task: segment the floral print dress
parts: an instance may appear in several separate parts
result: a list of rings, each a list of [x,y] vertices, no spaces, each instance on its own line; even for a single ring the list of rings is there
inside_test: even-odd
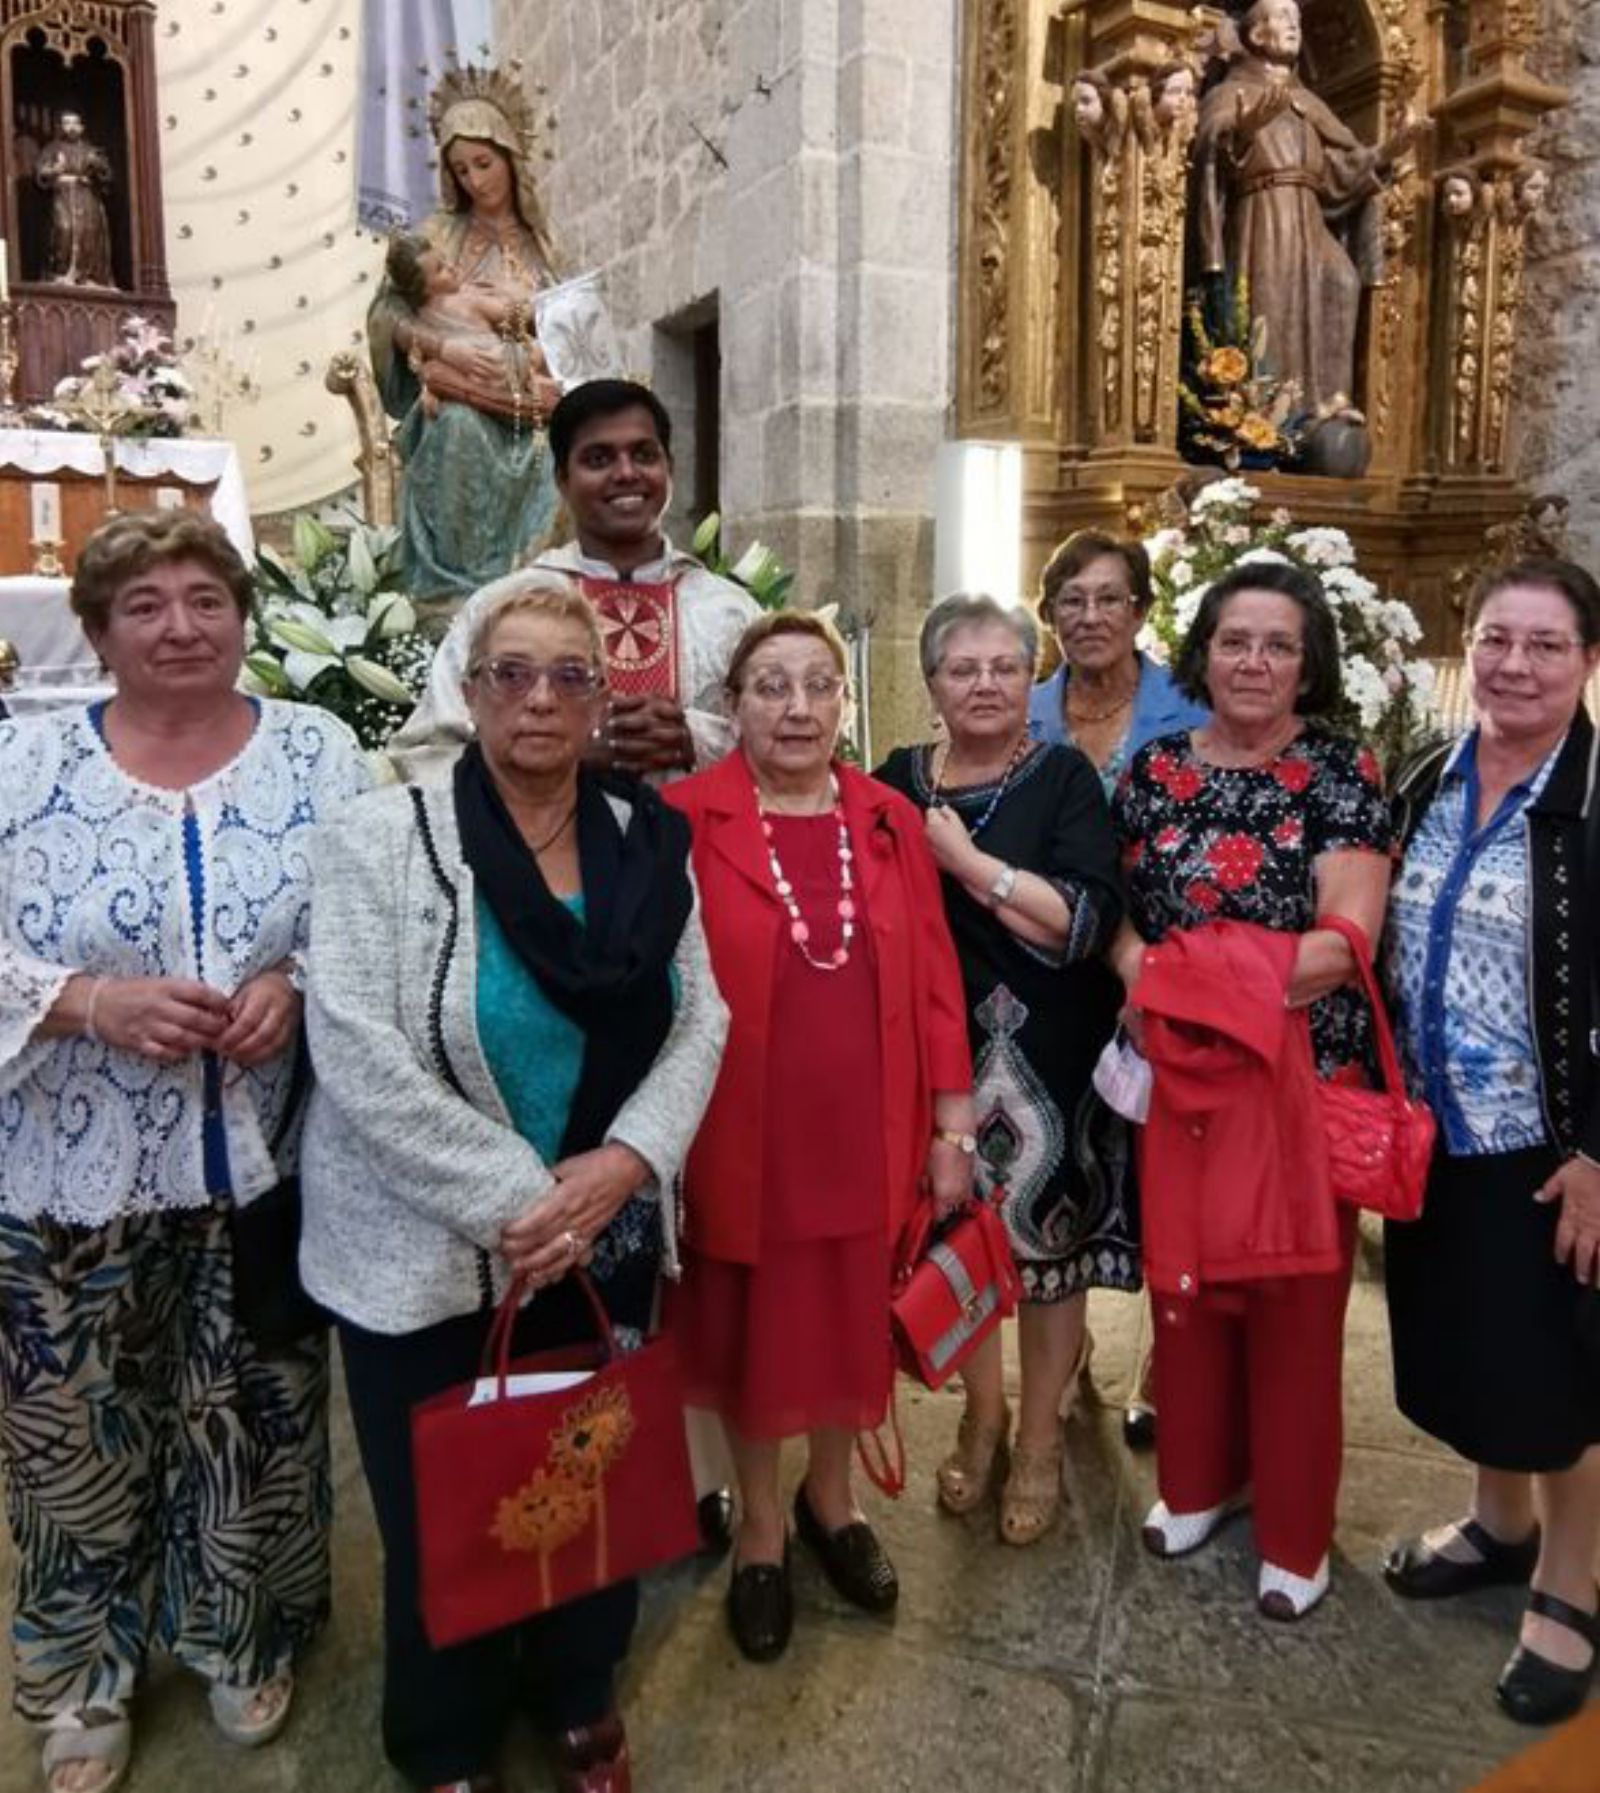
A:
[[[1321,854],[1347,849],[1388,854],[1393,836],[1377,761],[1370,749],[1312,723],[1266,766],[1226,769],[1199,757],[1187,732],[1162,736],[1136,753],[1117,792],[1112,812],[1122,853],[1130,917],[1141,936],[1154,944],[1171,931],[1225,918],[1298,934],[1311,928],[1316,914],[1315,864]],[[1310,1026],[1319,1075],[1367,1061],[1370,1029],[1365,997],[1348,987],[1321,999],[1310,1008]]]

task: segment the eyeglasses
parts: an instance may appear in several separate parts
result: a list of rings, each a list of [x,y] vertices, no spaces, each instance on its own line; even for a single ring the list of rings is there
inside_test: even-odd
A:
[[[1055,605],[1056,616],[1074,622],[1095,612],[1112,618],[1132,604],[1130,593],[1117,591],[1085,592],[1067,586],[1058,598]]]
[[[562,703],[577,704],[594,696],[603,681],[599,669],[578,659],[542,664],[514,656],[495,656],[468,672],[470,677],[482,679],[495,698],[508,702],[524,702],[545,679],[554,697]]]
[[[1030,670],[1026,662],[1014,656],[985,662],[965,659],[941,663],[937,670],[948,683],[959,689],[972,689],[986,676],[997,684],[1011,684],[1025,678]]]
[[[763,705],[775,706],[789,704],[802,692],[809,703],[825,704],[838,699],[844,688],[845,680],[837,674],[813,673],[797,681],[775,674],[760,674],[751,680],[747,689],[748,695]]]
[[[1273,666],[1286,666],[1301,659],[1304,651],[1302,643],[1285,636],[1257,637],[1228,631],[1219,633],[1212,639],[1211,652],[1219,658],[1232,661],[1244,661],[1260,656]]]
[[[1469,637],[1469,646],[1476,657],[1487,664],[1502,661],[1520,647],[1531,666],[1540,669],[1551,669],[1560,664],[1579,643],[1573,637],[1550,635],[1515,636],[1504,630],[1492,626],[1474,630]]]

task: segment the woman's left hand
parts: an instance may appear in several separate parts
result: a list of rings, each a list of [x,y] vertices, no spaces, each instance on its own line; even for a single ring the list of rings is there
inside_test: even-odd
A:
[[[632,1148],[610,1141],[598,1148],[564,1159],[551,1168],[556,1184],[501,1231],[501,1250],[513,1272],[537,1285],[558,1281],[576,1265],[588,1262],[596,1238],[651,1174],[650,1166]]]
[[[945,804],[933,804],[926,813],[926,839],[935,862],[941,871],[958,878],[977,852],[964,821],[953,807]]]
[[[1569,1263],[1578,1281],[1586,1285],[1600,1284],[1600,1167],[1579,1156],[1567,1160],[1536,1193],[1536,1199],[1546,1203],[1558,1200],[1562,1203],[1555,1236],[1555,1256],[1558,1262]]]
[[[936,1137],[931,1142],[926,1163],[926,1172],[930,1193],[938,1218],[942,1220],[970,1199],[974,1184],[974,1157],[949,1141]]]
[[[238,987],[230,1003],[228,1025],[213,1047],[219,1056],[241,1066],[255,1067],[284,1052],[298,1034],[303,1008],[303,1000],[283,971],[271,968]]]

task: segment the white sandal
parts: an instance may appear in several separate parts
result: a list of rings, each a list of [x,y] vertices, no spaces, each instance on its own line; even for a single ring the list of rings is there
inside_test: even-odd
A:
[[[1325,1555],[1312,1578],[1304,1578],[1264,1560],[1261,1565],[1258,1583],[1258,1608],[1264,1617],[1289,1623],[1305,1616],[1325,1597],[1329,1587],[1329,1559]]]
[[[42,1765],[48,1793],[109,1793],[123,1781],[131,1756],[131,1726],[126,1716],[116,1711],[91,1712],[67,1715],[51,1720],[42,1748]],[[92,1766],[102,1770],[97,1777],[69,1782],[68,1771]]]
[[[1249,1493],[1246,1489],[1210,1509],[1174,1515],[1163,1500],[1158,1500],[1146,1516],[1141,1531],[1142,1541],[1152,1554],[1165,1559],[1176,1558],[1192,1553],[1206,1544],[1229,1519],[1246,1510],[1249,1505]]]
[[[217,1728],[228,1741],[247,1748],[259,1747],[271,1742],[282,1732],[290,1715],[294,1690],[293,1670],[286,1667],[264,1682],[250,1687],[235,1687],[217,1682],[210,1683],[208,1694],[211,1713]]]

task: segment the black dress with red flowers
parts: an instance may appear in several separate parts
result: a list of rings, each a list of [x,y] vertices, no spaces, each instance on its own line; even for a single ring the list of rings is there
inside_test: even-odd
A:
[[[1147,941],[1157,942],[1169,932],[1227,918],[1296,934],[1310,928],[1316,915],[1315,862],[1322,854],[1345,849],[1389,853],[1393,833],[1377,762],[1370,749],[1312,723],[1269,765],[1226,769],[1201,759],[1186,732],[1160,737],[1137,752],[1112,803],[1132,923]],[[1326,1077],[1342,1066],[1367,1063],[1369,1028],[1365,998],[1344,988],[1314,1003],[1309,1019],[1319,1073]]]

